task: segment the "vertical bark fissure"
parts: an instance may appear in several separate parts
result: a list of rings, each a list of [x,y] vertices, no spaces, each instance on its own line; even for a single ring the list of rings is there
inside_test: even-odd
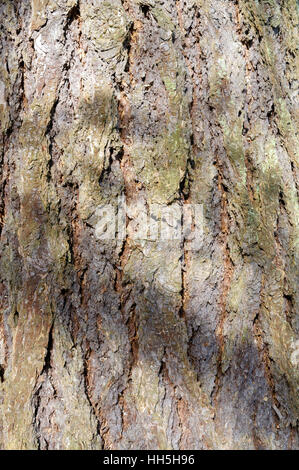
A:
[[[257,345],[260,358],[264,369],[266,381],[269,389],[272,402],[272,413],[275,426],[274,432],[278,435],[279,427],[279,422],[283,418],[279,410],[280,405],[276,396],[274,375],[272,373],[271,359],[268,347],[264,338],[265,334],[263,330],[260,318],[260,313],[263,308],[267,308],[263,301],[264,293],[264,288],[266,272],[264,267],[262,267],[262,283],[260,293],[260,308],[253,321],[253,334]],[[253,99],[251,92],[251,75],[253,68],[248,57],[250,48],[252,45],[252,41],[246,41],[242,35],[242,30],[239,5],[238,2],[234,2],[236,14],[237,32],[239,40],[243,47],[246,71],[246,110],[248,120]],[[246,148],[245,153],[245,158],[247,186],[250,201],[252,206],[256,200],[254,180],[255,176],[254,170],[255,170],[253,162]],[[274,234],[276,255],[275,256],[275,263],[278,267],[278,269],[282,269],[281,244],[277,235],[278,223],[277,218],[277,227]],[[284,143],[280,135],[279,128],[275,125],[274,116],[274,105],[273,103],[271,109],[267,114],[269,125],[272,130],[283,145]],[[247,144],[250,145],[251,141],[250,137],[246,136],[248,130],[247,128],[243,134]],[[279,207],[279,213],[281,213],[281,201]],[[287,309],[291,306],[287,301]],[[256,442],[257,446],[260,443]],[[255,420],[254,425],[256,429]]]
[[[222,361],[225,345],[224,328],[227,315],[227,307],[226,303],[230,288],[234,267],[230,256],[229,239],[229,217],[227,197],[227,192],[223,182],[223,177],[221,168],[221,164],[218,157],[216,159],[217,163],[218,177],[218,189],[221,195],[221,234],[224,259],[222,289],[221,296],[219,300],[220,314],[218,324],[216,330],[216,334],[218,342],[217,370],[214,388],[212,395],[212,399],[215,404],[215,408],[217,411],[218,397],[221,387],[221,381],[223,376],[222,367]]]
[[[6,213],[7,199],[7,189],[9,186],[10,175],[14,168],[10,164],[7,155],[13,137],[20,126],[22,121],[22,113],[26,104],[24,87],[25,65],[22,58],[19,63],[19,71],[13,87],[13,94],[17,88],[18,94],[17,103],[13,115],[10,111],[10,123],[3,136],[2,141],[1,158],[0,163],[1,167],[0,204],[0,238],[1,235]],[[9,97],[8,99],[8,105],[9,103]]]
[[[257,313],[253,321],[253,330],[260,357],[264,368],[265,376],[268,386],[271,397],[272,403],[272,413],[276,429],[274,430],[276,433],[279,428],[279,421],[277,411],[279,408],[279,403],[276,396],[275,389],[275,384],[273,376],[271,370],[271,360],[268,347],[264,340],[264,335],[262,326],[259,317],[260,312],[263,307],[264,284],[265,282],[265,274],[263,271],[262,278],[262,282],[260,294],[260,309]]]
[[[192,83],[192,100],[190,104],[190,114],[192,129],[192,133],[190,136],[190,151],[186,163],[185,174],[180,185],[180,194],[183,205],[192,204],[191,193],[192,178],[191,171],[195,166],[195,162],[198,153],[198,149],[195,137],[196,135],[196,109],[197,103],[196,84],[194,70],[188,56],[188,51],[190,47],[187,31],[186,33],[183,22],[183,11],[179,0],[176,0],[176,9],[179,29],[181,33],[182,48],[182,52]],[[184,320],[186,324],[188,333],[190,327],[193,331],[193,326],[188,322],[187,313],[189,297],[189,292],[188,279],[190,270],[191,258],[190,248],[191,244],[185,237],[184,214],[182,217],[182,250],[183,252],[181,266],[182,289],[181,293],[182,303],[179,314]],[[192,221],[191,232],[195,231],[194,221],[192,216]],[[189,344],[192,340],[192,337],[194,333],[191,332],[191,337],[189,337]],[[192,364],[192,359],[190,355],[190,349],[188,346],[188,354],[190,357]],[[197,46],[199,49],[199,41]]]
[[[106,435],[110,428],[106,425],[101,412],[101,408],[100,404],[95,404],[92,398],[92,395],[90,389],[90,376],[89,363],[91,352],[90,346],[86,340],[85,352],[83,359],[83,369],[84,389],[86,397],[93,415],[96,420],[97,424],[97,431],[103,443],[102,448],[105,450],[109,449],[109,444],[106,439]]]
[[[55,142],[56,132],[56,112],[57,108],[60,103],[62,89],[65,82],[69,82],[68,76],[75,49],[73,48],[71,52],[67,57],[61,68],[61,77],[56,90],[56,95],[49,113],[48,123],[44,134],[48,142],[48,151],[49,157],[47,165],[48,171],[46,176],[48,185],[52,179],[52,169],[56,161],[55,157],[58,157],[59,150],[56,146]],[[53,400],[56,396],[56,392],[55,385],[51,377],[51,354],[53,347],[53,329],[55,320],[53,317],[53,322],[49,334],[49,342],[44,367],[38,379],[39,384],[37,389],[33,396],[34,410],[34,426],[38,449],[40,449],[42,444],[41,440],[43,437],[47,449],[49,444],[46,438],[41,434],[40,423],[38,423],[38,417],[40,413],[41,399],[40,393],[43,393],[43,384],[47,377],[49,379],[54,391]],[[79,5],[79,0],[76,5],[70,9],[65,19],[65,23],[63,28],[64,34],[64,46],[67,43],[69,30],[73,22],[79,18],[80,14]],[[77,212],[75,207],[72,212],[75,218],[72,221],[69,227],[68,234],[69,249],[72,262],[75,262],[74,247],[74,235],[73,233]],[[62,288],[59,293],[64,297],[64,304],[66,304],[66,299],[69,291]],[[53,182],[57,191],[57,183],[54,177]],[[90,400],[86,388],[85,388],[87,399]],[[85,370],[84,369],[83,377],[86,383]],[[79,281],[81,293],[82,294],[81,282]]]
[[[268,348],[264,340],[264,334],[259,317],[263,302],[264,281],[265,275],[264,269],[262,267],[262,283],[260,293],[261,302],[260,303],[260,308],[253,320],[253,335],[256,341],[260,359],[263,366],[266,380],[273,404],[272,407],[272,414],[275,425],[274,433],[279,427],[279,421],[277,411],[279,404],[275,394],[275,386],[274,379],[271,372],[271,361]],[[242,30],[239,5],[236,1],[234,3],[236,14],[236,29],[240,43],[243,48],[243,54],[245,62],[246,96],[246,118],[249,120],[250,111],[253,98],[251,94],[251,76],[252,66],[249,59],[249,50],[252,45],[252,41],[248,41],[242,37]],[[248,194],[251,205],[253,206],[255,202],[254,169],[254,164],[246,147],[245,152],[246,181]],[[261,447],[262,443],[258,436],[258,430],[255,417],[255,412],[253,419],[253,441],[256,449]],[[250,137],[247,137],[248,128],[243,126],[243,137],[245,141],[245,146],[249,147],[251,143]]]
[[[138,32],[137,28],[133,19],[123,46],[127,51],[127,62],[123,72],[129,76],[129,85],[125,88],[122,83],[118,83],[118,119],[119,123],[120,137],[122,144],[122,149],[120,155],[120,167],[122,172],[124,184],[124,193],[126,205],[130,205],[138,191],[134,176],[134,171],[133,166],[130,160],[130,152],[129,150],[131,141],[129,132],[131,116],[131,108],[128,96],[133,79],[131,68],[133,59],[133,52],[132,47],[136,39]],[[119,254],[119,262],[116,271],[116,278],[115,287],[120,299],[120,307],[123,320],[126,324],[128,333],[128,338],[130,345],[130,358],[128,362],[128,370],[126,373],[126,384],[119,395],[118,400],[121,406],[122,429],[121,439],[123,434],[125,425],[124,416],[126,407],[125,398],[125,392],[130,387],[130,383],[132,379],[132,371],[138,359],[138,328],[136,316],[136,305],[134,301],[129,312],[125,312],[127,302],[132,294],[130,284],[124,285],[124,270],[133,248],[128,233],[126,233],[121,250]],[[123,7],[130,14],[130,7],[126,1],[122,1]],[[129,219],[127,213],[126,216],[125,225],[127,230]]]
[[[53,342],[53,331],[55,319],[53,319],[52,324],[50,328],[48,338],[48,342],[46,352],[44,359],[44,364],[37,381],[36,389],[33,393],[32,399],[33,413],[33,426],[37,443],[38,450],[42,449],[41,448],[41,434],[40,423],[38,417],[40,409],[41,403],[41,395],[43,391],[43,384],[48,378],[54,390],[54,397],[56,393],[54,384],[51,377],[52,362]]]

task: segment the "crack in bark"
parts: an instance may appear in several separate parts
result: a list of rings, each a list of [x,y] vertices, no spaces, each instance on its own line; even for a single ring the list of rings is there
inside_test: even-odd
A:
[[[64,37],[66,41],[67,33],[71,26],[74,21],[79,19],[81,15],[80,10],[80,0],[77,0],[77,3],[71,7],[71,8],[68,12],[66,17],[66,21],[63,29],[64,31]]]
[[[52,107],[50,111],[49,121],[47,127],[46,126],[45,136],[48,140],[48,145],[49,159],[47,165],[47,172],[46,179],[47,177],[47,182],[50,182],[51,178],[51,171],[53,164],[54,166],[53,149],[55,135],[53,133],[54,117],[57,105],[58,105],[59,101],[59,92],[58,95],[54,101]]]
[[[54,396],[55,398],[56,392],[51,379],[51,367],[52,369],[51,359],[53,348],[53,338],[54,318],[50,327],[48,338],[48,342],[46,352],[44,359],[44,364],[42,369],[36,382],[37,383],[37,387],[32,397],[33,413],[33,427],[35,432],[35,436],[37,443],[37,447],[39,451],[41,448],[41,435],[40,424],[38,421],[38,415],[40,410],[41,400],[41,392],[43,389],[43,384],[48,377],[54,390]]]
[[[126,235],[119,256],[119,262],[116,271],[115,289],[119,296],[120,302],[120,309],[124,320],[127,325],[129,344],[130,342],[130,357],[128,365],[127,382],[120,394],[119,393],[118,401],[121,405],[122,430],[120,440],[122,437],[125,423],[124,416],[126,406],[125,399],[125,392],[130,386],[133,369],[138,359],[138,351],[139,347],[138,340],[138,330],[135,307],[137,306],[134,301],[129,312],[125,312],[127,302],[132,294],[130,285],[125,286],[123,276],[126,263],[133,249],[128,235]],[[131,117],[131,109],[127,95],[130,90],[124,88],[122,83],[119,83],[118,104],[118,112],[120,136],[122,143],[122,148],[119,154],[119,160],[124,182],[124,191],[127,204],[133,201],[138,189],[135,182],[133,166],[130,161],[129,151],[130,141],[129,133]],[[138,29],[133,21],[122,47],[127,50],[127,62],[123,71],[129,75],[131,86],[133,77],[131,72],[132,60],[132,46],[135,42]],[[127,11],[129,8],[125,1],[123,5]],[[126,214],[126,228],[129,222],[128,216]]]
[[[1,238],[2,228],[4,224],[7,202],[6,188],[8,188],[11,172],[11,168],[8,159],[5,158],[15,131],[21,126],[21,115],[23,110],[26,105],[26,101],[24,84],[25,66],[23,59],[19,62],[19,72],[14,83],[13,90],[17,88],[19,92],[17,103],[15,109],[16,114],[14,115],[10,114],[10,124],[3,135],[2,141],[1,158],[0,164],[1,168],[1,176],[0,199],[0,236]],[[19,85],[17,85],[19,80]],[[9,97],[7,101],[9,102]]]
[[[47,178],[48,184],[51,180],[51,176],[52,168],[55,162],[54,157],[55,154],[54,149],[57,151],[55,144],[55,133],[54,129],[55,121],[55,115],[56,109],[60,101],[60,96],[64,83],[68,83],[68,90],[70,86],[69,79],[69,71],[71,67],[71,63],[74,57],[75,51],[75,46],[69,55],[63,64],[62,69],[62,75],[60,81],[58,85],[57,92],[56,96],[51,108],[49,116],[49,120],[45,132],[45,136],[48,140],[48,148],[49,154]],[[76,5],[75,5],[68,11],[63,29],[64,35],[64,45],[66,45],[70,28],[74,21],[78,20],[79,28],[79,33],[78,46],[80,49],[80,38],[81,34],[80,21],[80,0],[78,0]]]
[[[0,383],[3,383],[4,381],[4,377],[5,369],[2,364],[1,366],[0,364]]]
[[[224,269],[222,287],[222,291],[219,303],[220,309],[220,316],[216,331],[216,335],[218,339],[218,343],[217,372],[214,387],[212,394],[212,399],[215,403],[215,407],[217,410],[219,392],[221,387],[221,380],[223,375],[222,368],[222,360],[225,346],[224,327],[227,316],[227,310],[226,303],[231,284],[234,267],[230,255],[230,250],[228,242],[229,232],[229,218],[227,198],[227,193],[223,181],[223,177],[219,158],[217,158],[218,180],[218,189],[221,195],[221,233],[224,255]]]
[[[264,367],[265,377],[267,382],[273,405],[272,407],[272,411],[274,422],[276,427],[275,432],[279,429],[279,421],[277,411],[275,412],[275,406],[278,410],[280,405],[275,393],[275,384],[273,376],[271,370],[271,358],[269,353],[269,349],[263,338],[263,331],[259,316],[263,305],[263,296],[265,280],[265,275],[263,272],[262,277],[262,284],[260,294],[261,301],[260,304],[260,308],[255,317],[253,321],[253,329],[254,335],[263,367]]]
[[[84,388],[85,394],[93,415],[96,420],[97,424],[97,429],[98,433],[102,440],[103,444],[103,449],[109,449],[105,436],[108,432],[109,428],[103,424],[104,420],[101,414],[101,409],[100,404],[94,403],[90,391],[89,374],[90,376],[89,367],[89,363],[91,351],[88,341],[85,348],[85,352],[83,360],[83,370]]]
[[[198,102],[196,91],[196,83],[194,75],[194,70],[188,56],[188,51],[186,52],[185,47],[190,48],[190,42],[188,38],[190,31],[186,32],[183,23],[183,11],[180,4],[180,0],[176,0],[176,8],[178,20],[178,24],[182,37],[182,54],[186,63],[192,83],[192,100],[189,107],[192,129],[192,133],[190,136],[190,152],[186,164],[185,174],[180,185],[180,193],[183,205],[191,203],[191,193],[190,195],[192,180],[190,168],[191,170],[195,168],[195,160],[198,153],[198,149],[196,135],[197,134],[196,127],[196,109]],[[187,334],[189,327],[186,315],[189,297],[188,274],[190,271],[191,256],[190,258],[190,242],[187,241],[184,236],[184,221],[182,215],[182,245],[183,255],[181,263],[181,268],[182,288],[181,292],[182,304],[179,312],[179,316],[184,319],[187,329]],[[192,216],[192,224],[191,231],[195,231],[195,224]],[[188,348],[188,358],[190,351],[190,345]],[[199,41],[198,40],[197,46],[199,50]],[[188,28],[191,29],[192,25]],[[193,362],[191,357],[191,363]]]
[[[293,328],[292,321],[295,316],[295,304],[294,299],[293,292],[289,290],[287,285],[286,266],[285,260],[287,255],[284,248],[279,236],[280,222],[280,218],[284,212],[286,216],[290,226],[290,222],[288,216],[284,199],[284,195],[282,190],[280,190],[279,195],[279,211],[277,215],[276,228],[274,235],[276,246],[276,264],[278,269],[282,269],[284,273],[284,277],[283,296],[285,303],[285,312],[286,320],[292,329]]]

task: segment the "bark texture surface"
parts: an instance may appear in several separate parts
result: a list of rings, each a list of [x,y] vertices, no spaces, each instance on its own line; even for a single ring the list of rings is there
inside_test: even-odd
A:
[[[0,449],[298,449],[299,375],[299,259],[298,150],[296,106],[298,71],[298,13],[296,0],[1,0],[0,5],[0,50],[1,183],[0,364]],[[190,250],[186,239],[169,241],[139,240],[133,236],[137,229],[134,216],[137,209],[147,215],[151,206],[166,205],[178,211],[186,204],[202,204],[203,240],[197,250]],[[103,240],[96,237],[97,209],[107,203],[116,207],[124,196],[128,207],[126,239]]]

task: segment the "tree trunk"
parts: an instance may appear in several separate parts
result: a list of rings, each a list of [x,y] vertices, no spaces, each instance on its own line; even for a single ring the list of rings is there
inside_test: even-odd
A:
[[[2,0],[0,37],[2,58],[0,88],[1,138],[1,229],[0,404],[1,408],[0,449],[299,449],[298,417],[299,355],[299,268],[298,148],[295,107],[298,12],[295,0]],[[165,228],[170,230],[170,236],[162,236]],[[137,232],[146,225],[146,233]]]

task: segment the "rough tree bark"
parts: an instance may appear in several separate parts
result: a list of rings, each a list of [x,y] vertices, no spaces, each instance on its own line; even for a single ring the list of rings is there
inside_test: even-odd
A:
[[[0,82],[1,146],[1,244],[0,389],[1,402],[0,449],[276,449],[299,448],[298,420],[299,308],[298,185],[299,181],[295,106],[298,72],[296,68],[298,14],[296,0],[0,0],[1,77]],[[134,239],[136,207],[146,214],[153,204],[181,210],[185,204],[200,204],[203,208],[203,243],[195,250],[189,250],[187,239],[168,241]],[[125,196],[128,209],[126,239],[99,240],[95,233],[98,207],[108,204],[117,207],[120,196]]]

